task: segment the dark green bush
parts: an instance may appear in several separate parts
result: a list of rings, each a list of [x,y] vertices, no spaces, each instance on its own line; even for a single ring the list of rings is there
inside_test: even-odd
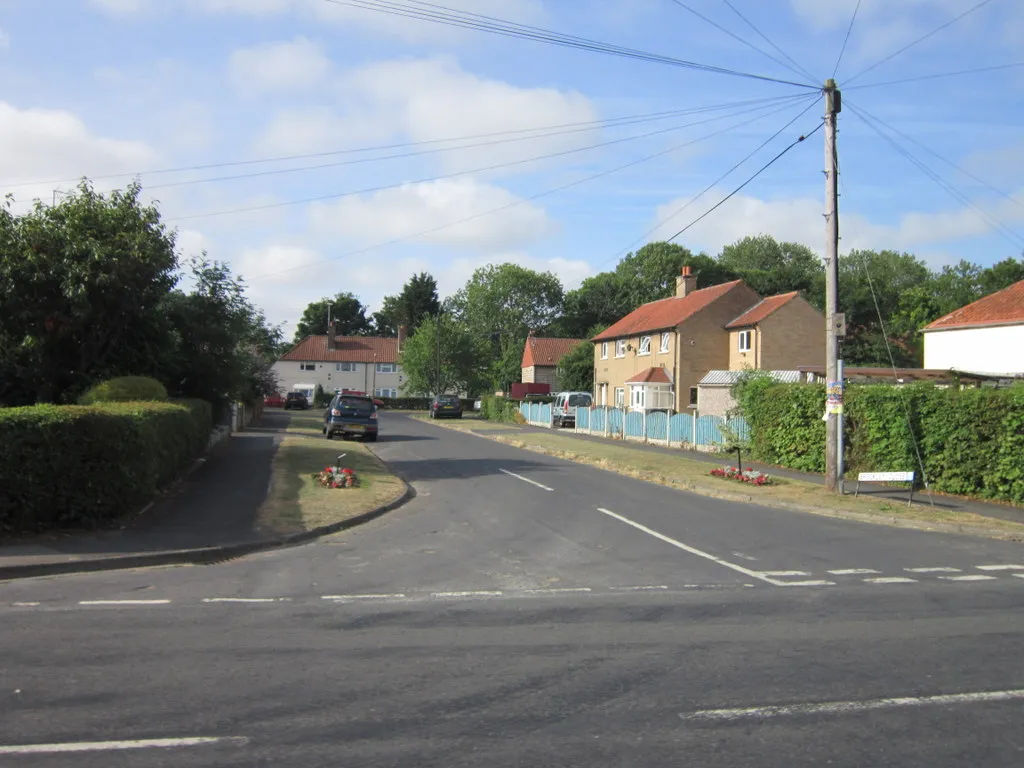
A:
[[[170,482],[206,447],[211,427],[211,406],[204,401],[186,400],[163,403],[113,403],[90,406],[62,406],[44,405],[0,410],[0,532],[45,530],[64,527],[92,527],[133,511],[151,499],[160,487]]]
[[[515,417],[519,410],[519,402],[508,398],[491,395],[485,395],[482,397],[481,412],[484,418],[488,420],[500,422],[511,422],[515,421]]]
[[[140,376],[127,376],[108,380],[95,385],[80,397],[78,401],[78,405],[92,405],[100,403],[142,401],[165,401],[169,398],[167,391],[163,384],[154,379]]]

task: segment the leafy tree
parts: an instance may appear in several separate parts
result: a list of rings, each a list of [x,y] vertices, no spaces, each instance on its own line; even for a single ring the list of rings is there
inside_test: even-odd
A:
[[[619,320],[635,308],[630,306],[622,286],[620,278],[615,272],[603,272],[585,279],[579,288],[569,291],[565,297],[563,314],[558,323],[559,335],[572,338],[586,338],[587,330],[596,325],[607,326]]]
[[[588,341],[579,344],[571,351],[562,357],[558,363],[558,374],[559,384],[562,389],[572,391],[593,391],[594,379],[594,344]]]
[[[367,335],[372,332],[372,323],[366,317],[367,308],[352,293],[344,292],[332,297],[325,297],[308,305],[297,325],[294,339],[296,343],[311,335],[323,335],[327,333],[328,325],[328,315],[335,324],[337,336],[352,336]]]
[[[735,279],[735,275],[713,258],[705,254],[695,255],[684,247],[674,243],[654,242],[646,245],[622,259],[617,266],[615,272],[621,287],[623,302],[630,312],[645,303],[673,296],[676,290],[676,280],[683,266],[690,266],[697,279],[698,289]]]
[[[982,270],[979,276],[979,282],[982,296],[1005,288],[1024,279],[1024,253],[1021,260],[1009,258],[999,262],[988,268]]]
[[[413,334],[426,317],[436,316],[441,308],[436,281],[430,274],[423,272],[411,277],[397,296],[386,296],[383,301],[381,310],[373,315],[376,332],[380,335],[392,336],[397,334],[398,327],[403,324],[408,326],[409,334]]]
[[[754,290],[763,296],[771,296],[796,290],[800,291],[814,303],[824,306],[824,275],[823,262],[805,245],[788,242],[779,242],[767,234],[755,237],[747,237],[723,248],[718,260],[720,266],[743,280]]]
[[[424,318],[416,334],[408,340],[401,351],[400,362],[404,376],[403,390],[412,396],[425,396],[449,393],[475,393],[481,390],[486,373],[487,351],[482,341],[471,333],[466,326],[447,314]]]

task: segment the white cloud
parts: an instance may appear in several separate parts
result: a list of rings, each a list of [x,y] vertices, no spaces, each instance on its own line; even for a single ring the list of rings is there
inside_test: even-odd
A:
[[[332,204],[316,203],[310,209],[312,227],[320,233],[342,235],[373,243],[411,237],[421,242],[441,243],[479,249],[513,247],[545,237],[554,231],[555,226],[542,208],[519,198],[502,188],[467,178],[408,185],[383,191],[364,197],[349,197]],[[434,232],[429,231],[447,224],[453,224]],[[502,208],[491,215],[487,212]],[[422,232],[428,233],[416,238]]]
[[[0,50],[5,50],[9,49],[11,41],[10,35],[4,30],[0,28]]]
[[[295,154],[330,152],[354,147],[362,143],[377,144],[393,134],[395,126],[382,115],[339,115],[328,106],[305,106],[296,108],[284,109],[276,112],[254,141],[252,147],[253,154],[257,156],[289,156]]]
[[[321,45],[302,36],[298,36],[290,41],[264,43],[253,47],[238,49],[232,53],[229,63],[230,77],[234,84],[242,90],[251,92],[290,91],[314,87],[325,79],[331,68],[331,62],[325,54]]]

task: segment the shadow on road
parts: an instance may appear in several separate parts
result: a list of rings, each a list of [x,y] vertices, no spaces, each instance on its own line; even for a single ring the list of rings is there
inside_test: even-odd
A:
[[[552,471],[553,467],[526,460],[506,459],[502,460],[470,458],[436,458],[425,460],[388,460],[387,467],[408,482],[423,480],[465,479],[506,474],[501,471],[529,476]]]

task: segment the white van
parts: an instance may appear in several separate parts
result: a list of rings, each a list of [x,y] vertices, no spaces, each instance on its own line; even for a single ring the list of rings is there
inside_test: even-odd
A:
[[[575,426],[576,416],[576,408],[581,407],[589,407],[592,403],[592,395],[588,392],[558,392],[552,404],[552,416],[553,424],[558,427]]]

